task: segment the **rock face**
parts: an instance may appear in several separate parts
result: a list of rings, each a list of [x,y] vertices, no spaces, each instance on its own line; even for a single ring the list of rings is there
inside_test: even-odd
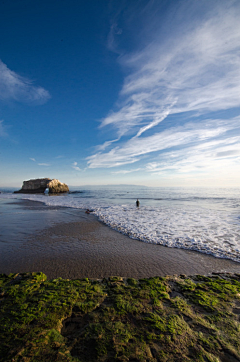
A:
[[[59,180],[55,179],[45,178],[41,178],[43,179],[33,179],[26,181],[23,182],[23,186],[22,187],[19,191],[15,191],[15,193],[34,193],[32,194],[39,193],[44,193],[47,188],[49,189],[49,193],[60,193],[69,192],[69,188],[68,187],[65,183],[61,183]]]
[[[47,187],[49,188],[49,193],[56,193],[69,192],[69,190],[68,186],[64,183],[62,183],[58,180],[56,179],[54,179],[49,182]]]

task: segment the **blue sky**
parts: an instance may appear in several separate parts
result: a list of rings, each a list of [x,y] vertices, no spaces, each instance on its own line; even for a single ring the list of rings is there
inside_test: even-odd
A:
[[[41,177],[57,178],[70,185],[135,184],[150,186],[204,186],[239,187],[240,170],[240,1],[227,0],[172,1],[152,0],[93,0],[89,1],[65,0],[12,0],[0,2],[0,168],[1,172],[0,186],[21,186],[23,180]]]

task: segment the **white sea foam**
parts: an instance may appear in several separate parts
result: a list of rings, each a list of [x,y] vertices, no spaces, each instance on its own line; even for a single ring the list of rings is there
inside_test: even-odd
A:
[[[205,208],[196,203],[196,206],[180,206],[175,203],[171,204],[164,204],[160,207],[150,206],[142,206],[139,208],[129,204],[110,204],[102,199],[65,196],[67,197],[55,197],[39,195],[22,195],[2,194],[0,198],[18,198],[43,202],[47,205],[52,206],[64,206],[83,209],[92,209],[94,214],[104,223],[114,229],[133,238],[148,243],[160,244],[166,246],[195,250],[222,258],[228,258],[240,262],[240,223],[239,214],[223,208]]]
[[[195,250],[210,254],[223,258],[229,258],[236,261],[240,261],[240,236],[239,224],[233,220],[226,219],[226,214],[223,212],[217,212],[202,210],[191,210],[191,214],[186,210],[175,208],[156,208],[144,207],[140,209],[132,208],[121,206],[114,206],[108,209],[102,209],[96,210],[96,213],[103,222],[115,229],[133,238],[138,239],[147,243],[161,244],[170,247],[174,247]]]

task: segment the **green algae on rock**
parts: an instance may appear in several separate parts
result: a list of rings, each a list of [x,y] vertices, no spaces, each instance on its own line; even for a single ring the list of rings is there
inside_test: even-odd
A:
[[[0,275],[0,361],[26,362],[63,361],[87,362],[94,361],[146,361],[150,362],[161,361],[192,361],[233,362],[240,361],[240,274],[223,274],[208,276],[167,276],[136,280],[132,278],[111,277],[100,280],[68,280],[60,279],[48,280],[43,273]]]

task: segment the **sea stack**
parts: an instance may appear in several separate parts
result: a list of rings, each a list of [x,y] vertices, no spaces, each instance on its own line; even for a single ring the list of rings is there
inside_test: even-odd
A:
[[[21,189],[18,191],[13,192],[16,193],[23,193],[27,194],[32,193],[30,194],[40,193],[44,193],[44,192],[47,188],[49,189],[49,193],[53,194],[69,192],[69,188],[68,187],[65,183],[61,183],[59,180],[55,179],[46,178],[43,178],[39,179],[32,179],[27,181],[23,181],[23,185]]]

